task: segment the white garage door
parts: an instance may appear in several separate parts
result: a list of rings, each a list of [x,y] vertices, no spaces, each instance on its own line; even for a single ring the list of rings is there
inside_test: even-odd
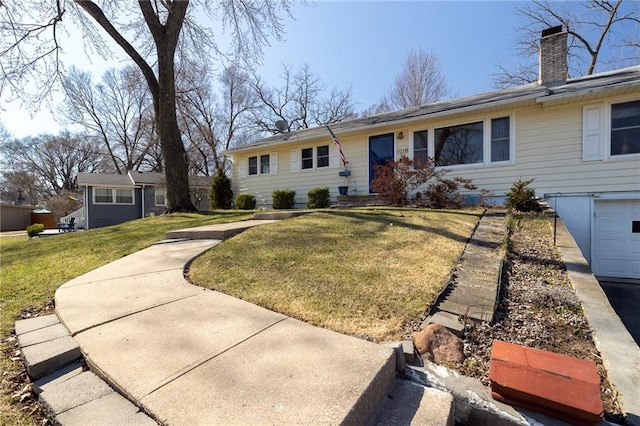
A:
[[[612,201],[603,200],[595,202],[594,247],[592,254],[592,270],[595,275],[606,277],[631,278],[640,278],[640,200]]]

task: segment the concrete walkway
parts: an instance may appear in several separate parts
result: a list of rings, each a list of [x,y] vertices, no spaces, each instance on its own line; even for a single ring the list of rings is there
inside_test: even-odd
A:
[[[452,424],[453,412],[450,395],[431,378],[421,387],[396,380],[396,371],[404,368],[403,357],[394,349],[320,329],[217,292],[190,285],[184,279],[184,269],[192,259],[235,233],[234,227],[247,229],[270,221],[249,221],[237,224],[227,224],[168,234],[173,238],[123,258],[66,283],[56,291],[56,314],[75,338],[57,335],[60,327],[46,318],[27,320],[30,324],[15,324],[19,340],[31,348],[59,346],[65,341],[64,354],[81,352],[92,371],[103,378],[129,402],[106,388],[94,374],[72,365],[62,378],[58,373],[40,380],[43,401],[64,411],[62,424],[148,424],[151,419],[167,424],[365,424],[369,418],[372,424]],[[619,390],[630,424],[638,424],[638,391],[640,350],[617,317],[564,226],[559,227],[558,246],[584,308],[613,383]],[[492,266],[483,260],[482,252],[495,258],[503,233],[503,218],[483,218],[467,250],[469,256],[478,246],[478,264],[465,269],[497,278]],[[469,399],[469,390],[455,395],[456,412],[470,411],[467,405],[460,409],[460,400]],[[527,424],[515,411],[504,424]],[[479,407],[494,406],[490,397],[480,399]],[[117,410],[129,420],[119,422],[113,416]],[[56,331],[53,336],[41,337],[45,329]],[[66,398],[58,398],[53,390],[59,389]],[[138,407],[151,416],[140,417]],[[86,392],[83,387],[86,383],[95,387]],[[477,392],[470,405],[478,405]],[[96,422],[96,412],[105,417]],[[192,236],[209,239],[185,240]],[[417,370],[404,369],[409,376]],[[73,396],[81,401],[68,402]]]
[[[56,293],[56,313],[73,335],[91,369],[158,421],[167,424],[361,424],[372,415],[396,379],[396,361],[393,349],[319,328],[217,292],[188,284],[183,277],[184,266],[194,257],[218,244],[221,240],[188,240],[158,244],[92,271],[61,286]]]

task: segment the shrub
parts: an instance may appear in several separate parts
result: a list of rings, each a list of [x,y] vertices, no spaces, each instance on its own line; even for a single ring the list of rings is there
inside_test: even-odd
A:
[[[293,209],[295,204],[295,191],[289,189],[285,189],[279,190],[277,189],[273,191],[272,195],[273,209]]]
[[[528,187],[535,179],[531,179],[526,181],[520,180],[516,181],[512,186],[509,192],[507,193],[506,202],[507,207],[511,210],[522,212],[540,211],[540,208],[535,196],[535,189]]]
[[[325,208],[329,207],[330,197],[329,188],[316,187],[308,191],[307,208],[312,209],[321,208]]]
[[[27,234],[30,237],[34,237],[38,235],[39,233],[43,232],[45,228],[43,224],[37,223],[35,224],[30,225],[26,228]]]
[[[423,160],[419,159],[413,160],[403,155],[398,161],[392,161],[385,165],[380,165],[374,166],[376,177],[371,183],[371,188],[376,192],[385,195],[389,200],[391,205],[398,206],[403,206],[408,204],[408,196],[419,187],[434,177],[443,173],[435,170],[435,162],[430,158]]]
[[[381,166],[375,166],[376,176],[370,187],[376,192],[383,194],[388,197],[391,205],[398,206],[406,206],[409,202],[409,195],[428,182],[432,181],[424,192],[416,194],[416,204],[433,208],[452,208],[459,207],[464,199],[463,195],[459,193],[460,186],[470,190],[477,189],[471,180],[459,177],[449,178],[444,177],[450,170],[442,169],[436,170],[436,164],[432,158],[412,160],[403,155],[398,161],[393,161]]]
[[[236,208],[243,210],[252,210],[256,208],[256,199],[253,195],[246,193],[242,193],[237,196],[235,200],[235,204]]]
[[[230,180],[224,171],[222,167],[219,167],[213,180],[209,195],[210,208],[213,210],[218,209],[229,209],[232,207],[233,197],[233,193]]]
[[[430,208],[439,209],[457,208],[461,207],[464,197],[459,191],[461,186],[466,189],[471,190],[477,189],[470,179],[466,179],[459,177],[455,177],[451,179],[440,178],[435,182],[430,184],[424,192],[425,201],[425,205]]]

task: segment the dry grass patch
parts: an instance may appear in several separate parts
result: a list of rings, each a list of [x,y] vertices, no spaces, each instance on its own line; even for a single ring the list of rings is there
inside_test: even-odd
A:
[[[403,325],[420,317],[434,301],[479,219],[481,211],[442,211],[381,208],[375,209],[334,210],[315,213],[250,229],[218,246],[195,261],[190,272],[194,282],[325,328],[378,341],[401,337]]]

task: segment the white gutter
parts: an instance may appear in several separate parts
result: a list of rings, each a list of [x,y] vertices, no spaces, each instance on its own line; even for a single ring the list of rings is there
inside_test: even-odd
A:
[[[605,93],[610,90],[621,88],[632,88],[636,87],[640,88],[640,81],[633,82],[624,82],[616,83],[602,87],[596,87],[588,89],[578,90],[571,92],[541,96],[536,99],[536,102],[540,104],[553,101],[567,99],[580,96],[589,95],[596,93]]]

